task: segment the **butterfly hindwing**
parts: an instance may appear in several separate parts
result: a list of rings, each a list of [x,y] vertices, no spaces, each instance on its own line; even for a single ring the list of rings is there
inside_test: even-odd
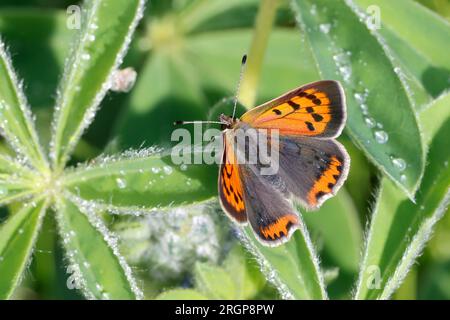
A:
[[[337,141],[330,139],[318,139],[299,137],[285,136],[280,138],[279,163],[279,178],[283,183],[284,189],[301,202],[306,207],[312,209],[316,209],[327,199],[334,195],[342,185],[346,178],[349,170],[350,163],[350,159],[344,147]]]
[[[247,223],[247,218],[244,200],[242,184],[238,165],[233,147],[227,137],[227,133],[223,133],[224,147],[223,155],[219,173],[219,182],[218,186],[219,190],[219,196],[221,204],[225,212],[234,220],[239,223]]]
[[[299,135],[313,137],[331,138],[338,136],[341,132],[346,121],[345,98],[344,91],[338,82],[331,80],[325,80],[312,83],[293,90],[277,98],[251,110],[243,115],[241,120],[248,123],[254,128],[278,129],[281,135]]]
[[[251,226],[258,239],[264,244],[271,246],[276,246],[288,241],[293,232],[299,227],[299,219],[293,208],[291,203],[272,185],[266,181],[255,171],[255,167],[245,165],[241,165],[241,169],[245,178],[244,191],[244,198],[247,210],[247,216]]]

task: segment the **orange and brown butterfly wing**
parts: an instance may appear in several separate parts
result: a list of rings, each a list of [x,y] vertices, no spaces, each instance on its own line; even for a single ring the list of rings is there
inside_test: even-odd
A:
[[[240,166],[245,182],[244,187],[244,198],[247,208],[247,216],[251,226],[258,239],[264,244],[270,246],[276,246],[285,243],[290,237],[295,230],[299,228],[299,218],[291,204],[279,189],[265,179],[256,171],[254,166],[242,165]]]
[[[223,156],[219,174],[219,181],[218,185],[220,202],[225,212],[235,221],[239,223],[247,223],[246,207],[244,202],[243,189],[239,170],[233,145],[230,142],[230,137],[225,133],[223,134],[224,146]]]
[[[348,174],[350,163],[350,159],[344,147],[338,142],[333,139],[322,139],[288,136],[282,136],[279,142],[279,170],[278,174],[279,180],[283,181],[283,186],[285,190],[291,194],[307,208],[312,209],[317,209],[327,199],[335,195],[345,181]]]
[[[341,132],[345,124],[346,116],[344,91],[338,82],[331,80],[325,80],[308,84],[299,88],[293,90],[277,98],[249,111],[242,116],[241,120],[248,123],[254,128],[273,129],[278,129],[281,135],[297,135],[313,137],[330,138],[337,137]]]

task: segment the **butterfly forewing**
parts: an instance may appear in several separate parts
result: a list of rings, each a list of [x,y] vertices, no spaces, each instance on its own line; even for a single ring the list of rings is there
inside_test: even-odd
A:
[[[239,168],[237,162],[234,148],[230,141],[230,135],[229,131],[225,131],[223,135],[224,147],[223,155],[219,173],[219,195],[221,204],[223,208],[229,215],[232,219],[239,223],[244,223],[247,221],[246,210],[243,195],[243,191]]]
[[[249,111],[242,116],[241,120],[248,123],[255,128],[278,129],[282,135],[298,135],[314,137],[330,138],[338,136],[340,134],[345,123],[346,116],[345,105],[345,97],[342,88],[338,82],[330,80],[311,83],[293,90],[277,98]]]

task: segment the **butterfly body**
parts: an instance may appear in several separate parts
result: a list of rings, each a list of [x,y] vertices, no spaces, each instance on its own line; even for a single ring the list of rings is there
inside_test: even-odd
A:
[[[340,134],[345,124],[346,116],[344,91],[337,81],[319,81],[298,88],[247,112],[239,120],[225,115],[220,115],[220,121],[223,125],[224,150],[219,175],[219,196],[222,207],[232,220],[240,224],[250,224],[258,239],[265,245],[275,246],[286,242],[301,223],[292,203],[297,202],[307,209],[316,209],[327,199],[333,196],[342,185],[348,174],[350,159],[344,147],[334,139]],[[260,141],[266,142],[277,155],[278,167],[277,171],[270,174],[262,174],[262,169],[267,167],[260,152]],[[236,143],[240,134],[249,132],[255,129],[259,134],[249,135],[243,144]],[[257,154],[254,162],[243,161],[253,154]],[[271,131],[276,131],[278,135],[275,142]]]

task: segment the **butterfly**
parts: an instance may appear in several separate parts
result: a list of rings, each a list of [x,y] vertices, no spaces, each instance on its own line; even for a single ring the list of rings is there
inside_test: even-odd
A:
[[[220,115],[218,123],[222,124],[223,151],[218,180],[218,190],[221,207],[233,221],[241,225],[250,224],[258,240],[263,244],[269,246],[281,245],[289,240],[294,231],[300,227],[300,219],[292,204],[297,203],[310,210],[318,209],[324,201],[335,195],[346,179],[349,171],[350,159],[345,149],[335,138],[341,134],[346,122],[346,108],[344,91],[338,81],[324,80],[307,84],[288,92],[281,96],[245,112],[240,119],[234,117],[236,105],[232,116]],[[266,175],[261,174],[262,163],[248,163],[238,160],[239,151],[245,154],[257,151],[256,141],[251,139],[238,150],[239,146],[236,142],[237,133],[250,130],[277,130],[279,136],[277,149],[279,170],[274,174]],[[267,143],[271,145],[270,136],[266,134]]]
[[[345,149],[335,138],[341,134],[346,121],[346,108],[344,91],[338,81],[325,80],[304,85],[247,112],[239,119],[222,115],[219,120],[224,123],[223,132],[224,150],[219,173],[218,186],[221,206],[231,219],[241,225],[250,224],[258,240],[265,245],[274,246],[285,243],[299,226],[299,218],[292,204],[298,202],[308,209],[317,209],[327,199],[335,194],[345,181],[349,171],[350,159]],[[236,154],[235,133],[237,129],[246,130],[250,128],[259,129],[279,129],[279,169],[277,174],[266,176],[261,175],[257,164],[238,163]]]

